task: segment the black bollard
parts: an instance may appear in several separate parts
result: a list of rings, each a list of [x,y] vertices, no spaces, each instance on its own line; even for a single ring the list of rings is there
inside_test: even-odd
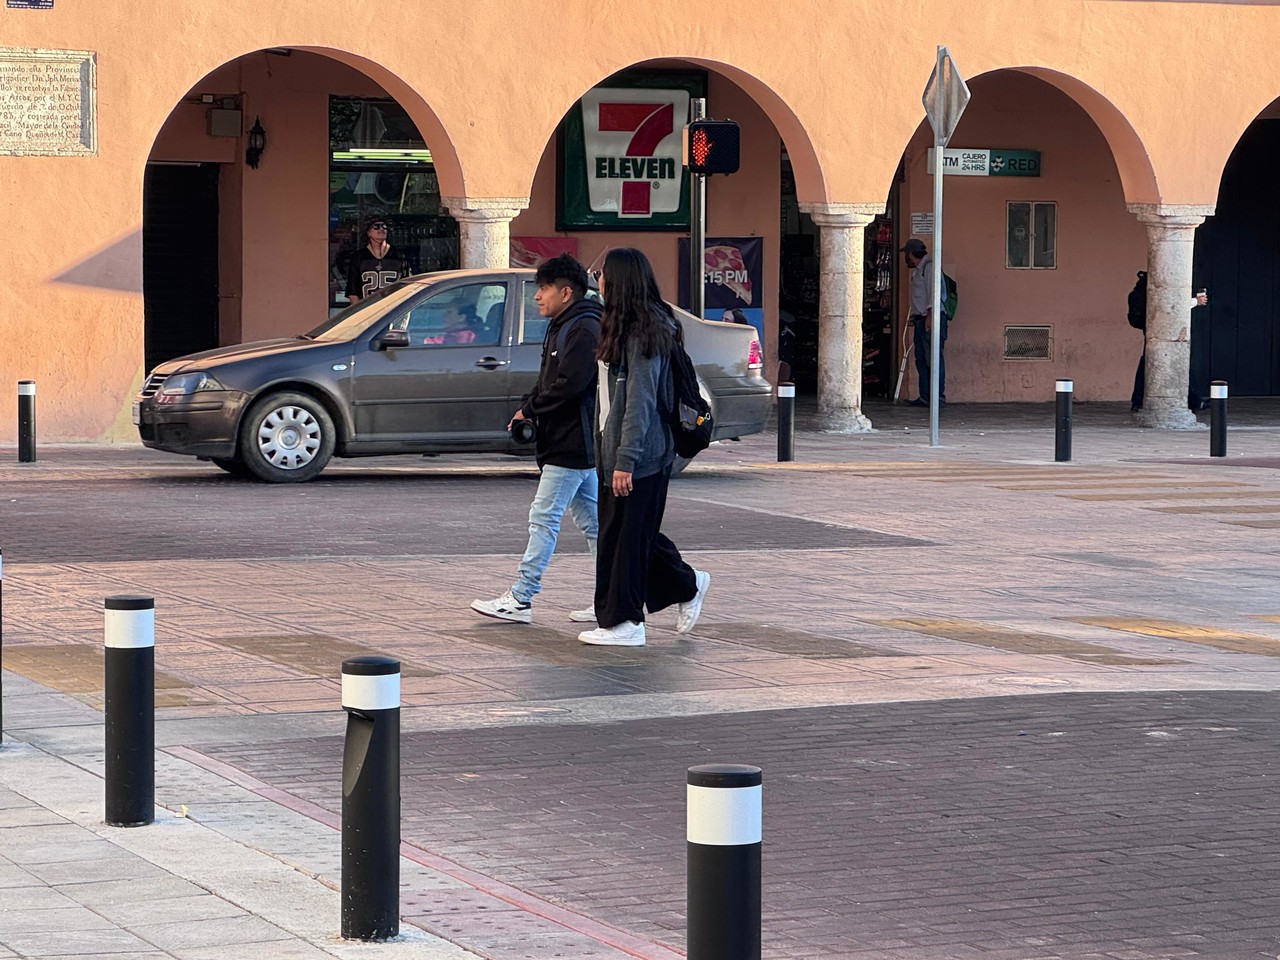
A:
[[[105,598],[104,659],[105,724],[105,821],[108,825],[124,827],[147,825],[154,821],[154,599],[146,596],[120,595]]]
[[[1056,418],[1055,441],[1055,462],[1070,462],[1072,455],[1072,410],[1073,380],[1056,380]]]
[[[759,960],[762,951],[761,906],[762,772],[758,767],[734,764],[708,764],[688,768],[687,784],[687,960]]]
[[[23,463],[36,462],[35,406],[36,383],[30,380],[18,381],[18,461]]]
[[[399,935],[400,761],[400,661],[382,656],[360,656],[342,662],[342,704],[348,715],[343,761],[341,861],[341,936],[346,939],[369,941],[385,940]]]
[[[793,383],[781,382],[777,386],[778,408],[778,462],[789,462],[794,460],[794,429],[795,387]]]
[[[1225,457],[1227,448],[1227,416],[1228,384],[1224,381],[1212,381],[1210,385],[1210,457]]]

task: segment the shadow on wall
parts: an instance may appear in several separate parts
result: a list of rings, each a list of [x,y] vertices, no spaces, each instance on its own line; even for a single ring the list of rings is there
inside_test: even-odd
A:
[[[138,229],[123,237],[108,244],[77,263],[50,278],[50,282],[76,286],[142,294],[142,230]]]

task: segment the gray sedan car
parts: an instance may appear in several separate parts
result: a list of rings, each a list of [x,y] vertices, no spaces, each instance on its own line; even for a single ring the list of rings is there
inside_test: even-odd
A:
[[[480,452],[530,453],[505,429],[517,404],[536,379],[547,322],[537,311],[532,270],[446,271],[409,278],[344,311],[305,335],[218,348],[169,361],[151,371],[132,409],[144,446],[210,460],[226,471],[274,482],[302,482],[316,477],[332,457]],[[703,320],[677,310],[703,393],[712,406],[716,440],[760,432],[767,418],[772,392],[762,373],[760,345],[752,327]]]

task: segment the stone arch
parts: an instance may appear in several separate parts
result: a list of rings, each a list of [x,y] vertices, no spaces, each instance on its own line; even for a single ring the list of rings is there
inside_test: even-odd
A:
[[[1127,203],[1160,203],[1160,190],[1155,169],[1146,146],[1132,124],[1110,99],[1088,84],[1068,74],[1042,66],[1011,66],[985,71],[980,77],[1003,71],[1022,73],[1037,78],[1053,86],[1068,96],[1085,111],[1106,139],[1117,167]]]
[[[178,80],[170,86],[169,95],[158,98],[157,104],[166,104],[163,115],[150,120],[150,143],[154,143],[184,95],[199,86],[202,80],[225,66],[255,54],[269,55],[270,50],[297,50],[322,56],[348,66],[370,78],[390,94],[407,112],[430,145],[443,195],[465,195],[465,176],[454,140],[437,113],[422,95],[393,72],[375,61],[340,48],[325,46],[280,44],[272,47],[259,47],[227,54],[211,67],[205,61],[188,71],[174,74]]]
[[[742,89],[771,120],[788,151],[796,178],[797,191],[801,202],[824,202],[827,198],[827,185],[820,159],[804,124],[793,107],[766,83],[747,71],[727,63],[699,57],[674,56],[660,59],[652,58],[621,65],[609,73],[600,76],[581,92],[605,81],[623,70],[678,64],[695,66],[721,75]],[[545,143],[555,136],[555,131],[573,104],[567,103],[545,132],[536,149],[540,151]],[[529,173],[530,188],[537,166],[536,155]]]

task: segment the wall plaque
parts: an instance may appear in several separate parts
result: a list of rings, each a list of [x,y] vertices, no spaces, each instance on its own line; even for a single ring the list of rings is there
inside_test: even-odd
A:
[[[0,48],[0,155],[83,156],[97,153],[95,55],[92,51]]]

